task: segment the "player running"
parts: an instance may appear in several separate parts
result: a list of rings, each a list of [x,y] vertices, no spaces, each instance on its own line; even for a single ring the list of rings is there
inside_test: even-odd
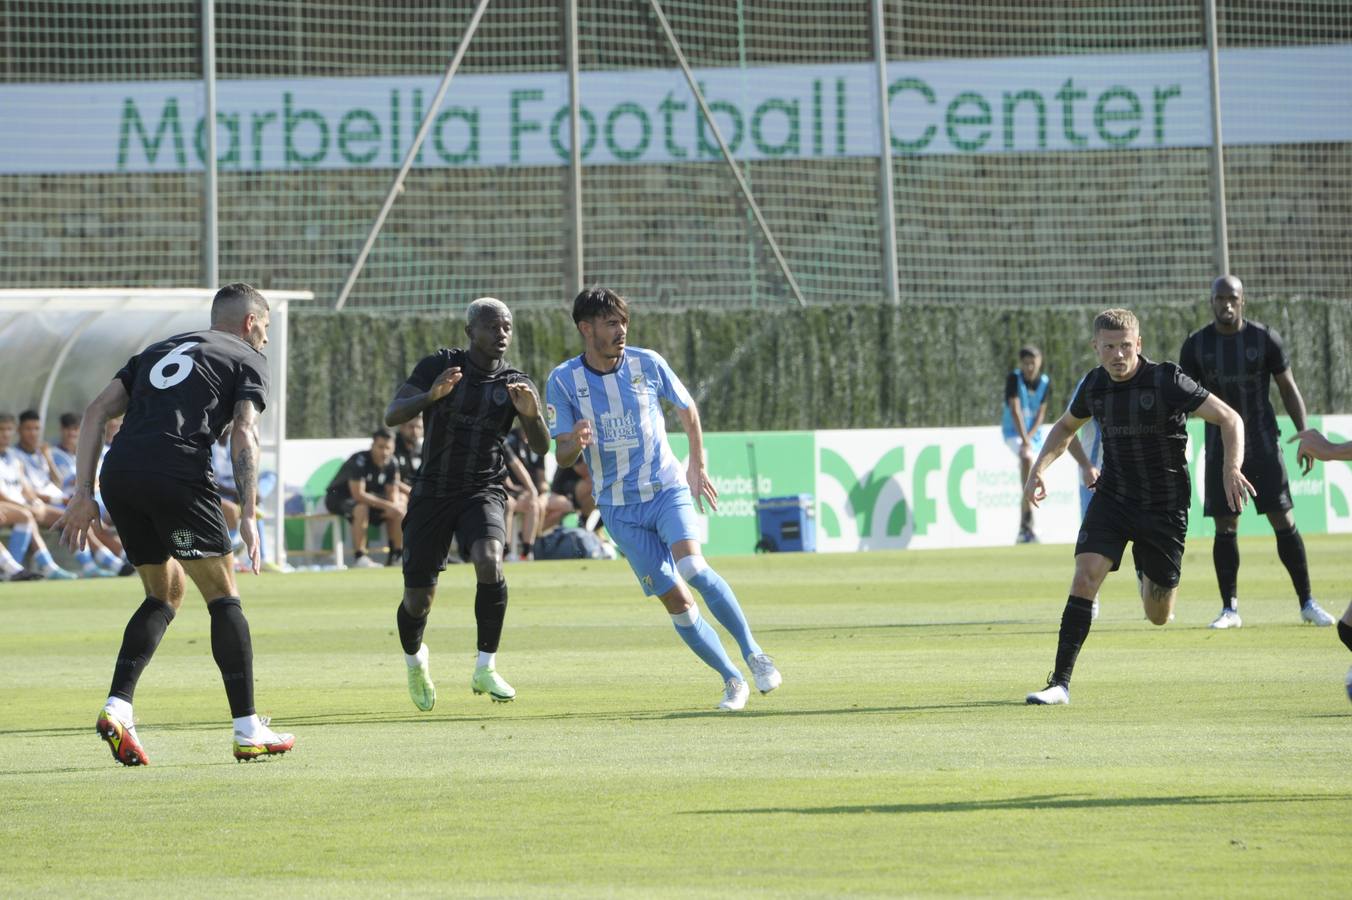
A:
[[[1026,695],[1027,704],[1069,704],[1069,685],[1075,661],[1091,627],[1093,600],[1109,572],[1118,569],[1126,544],[1130,541],[1145,613],[1150,622],[1162,626],[1171,620],[1180,576],[1191,491],[1186,458],[1186,416],[1192,411],[1219,428],[1224,441],[1222,481],[1228,506],[1238,512],[1254,490],[1241,472],[1244,456],[1243,422],[1236,413],[1171,363],[1155,363],[1140,355],[1141,341],[1137,317],[1125,309],[1110,309],[1095,317],[1093,345],[1101,365],[1083,378],[1067,410],[1049,432],[1025,487],[1025,496],[1036,505],[1047,496],[1041,472],[1065,451],[1075,433],[1092,417],[1102,437],[1103,465],[1078,536],[1073,582],[1061,622],[1055,666],[1046,688]]]
[[[1244,420],[1246,444],[1244,474],[1256,486],[1255,510],[1267,516],[1275,534],[1279,557],[1286,568],[1296,593],[1302,621],[1319,626],[1331,626],[1335,620],[1316,603],[1312,595],[1304,543],[1292,515],[1293,504],[1279,442],[1279,433],[1269,394],[1270,379],[1275,379],[1285,408],[1297,432],[1305,430],[1305,406],[1279,334],[1262,323],[1244,319],[1244,290],[1240,279],[1228,274],[1212,282],[1210,303],[1215,321],[1188,336],[1181,348],[1179,362],[1184,372],[1235,410]],[[1223,608],[1209,627],[1217,629],[1239,628],[1243,623],[1237,610],[1237,577],[1240,561],[1237,540],[1238,516],[1225,505],[1221,475],[1222,455],[1217,427],[1207,424],[1205,431],[1205,482],[1204,515],[1215,519],[1213,558]]]
[[[150,762],[135,731],[132,702],[136,684],[181,604],[185,591],[184,572],[200,590],[210,615],[212,652],[222,676],[234,724],[234,758],[244,760],[285,753],[295,745],[293,735],[274,733],[255,713],[251,636],[236,586],[232,550],[210,461],[212,445],[229,425],[233,468],[241,509],[240,532],[254,573],[260,570],[260,553],[255,516],[259,470],[258,415],[266,406],[269,373],[263,353],[270,319],[268,302],[248,284],[236,283],[221,288],[213,298],[210,329],[177,335],[153,344],[131,359],[86,409],[77,450],[77,487],[57,525],[71,549],[82,547],[100,512],[92,494],[105,422],[126,412],[125,422],[104,459],[100,475],[101,496],[145,589],[145,599],[126,625],[108,699],[95,724],[118,763],[143,766]]]
[[[626,345],[628,313],[626,300],[610,289],[594,288],[579,293],[573,304],[573,319],[584,340],[585,353],[554,368],[547,385],[547,411],[559,466],[572,466],[583,454],[593,477],[593,494],[613,540],[624,554],[647,596],[658,595],[671,617],[677,632],[696,655],[721,675],[726,690],[717,708],[732,711],[743,709],[750,693],[742,674],[727,655],[715,630],[703,619],[686,583],[698,590],[715,617],[735,638],[762,694],[774,690],[783,681],[771,658],[756,643],[732,589],[706,562],[699,546],[694,511],[706,501],[716,510],[717,492],[706,473],[698,408],[684,386],[658,353]],[[684,479],[667,441],[661,399],[674,404],[689,439],[690,454]]]
[[[497,672],[495,666],[508,598],[502,565],[507,533],[505,518],[506,493],[502,484],[506,471],[501,441],[519,416],[530,448],[539,454],[549,451],[549,437],[535,386],[527,376],[503,361],[512,338],[513,317],[505,304],[493,298],[481,298],[468,305],[466,331],[470,349],[441,349],[419,361],[386,410],[385,423],[392,428],[422,414],[425,426],[421,465],[414,480],[404,524],[404,594],[395,616],[406,659],[410,697],[419,710],[432,710],[436,697],[423,636],[438,580],[453,537],[470,552],[477,579],[475,602],[478,656],[470,688],[498,702],[512,701],[517,693]]]

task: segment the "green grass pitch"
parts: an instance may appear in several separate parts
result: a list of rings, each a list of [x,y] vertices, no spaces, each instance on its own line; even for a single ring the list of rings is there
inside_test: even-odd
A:
[[[1176,622],[1160,629],[1144,621],[1129,572],[1110,577],[1066,707],[1025,707],[1023,698],[1049,671],[1072,565],[1070,547],[717,559],[786,679],[783,688],[733,716],[714,711],[722,685],[683,647],[656,601],[643,601],[623,561],[508,565],[511,604],[498,668],[519,691],[516,703],[498,706],[468,691],[473,664],[472,573],[463,565],[446,572],[427,636],[439,696],[434,712],[419,714],[409,701],[393,617],[401,584],[394,570],[243,578],[242,591],[253,631],[259,710],[299,738],[293,754],[248,765],[231,760],[228,717],[200,600],[191,595],[141,682],[135,708],[151,767],[121,769],[92,731],[125,620],[140,598],[135,580],[0,586],[1,869],[4,895],[219,896],[648,896],[1006,895],[1347,896],[1346,848],[1352,833],[1352,711],[1342,681],[1352,659],[1331,630],[1302,626],[1271,537],[1241,540],[1241,631],[1206,630],[1218,608],[1208,540],[1190,545]],[[1333,536],[1307,539],[1317,595],[1336,616],[1352,594],[1351,539]]]

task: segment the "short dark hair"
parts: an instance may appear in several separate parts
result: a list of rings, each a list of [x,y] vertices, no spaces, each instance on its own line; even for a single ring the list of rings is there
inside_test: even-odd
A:
[[[19,414],[18,421],[20,425],[29,421],[40,421],[40,415],[35,409],[26,409]]]
[[[627,301],[616,292],[608,288],[593,287],[584,290],[577,295],[574,301],[572,314],[575,324],[584,321],[589,321],[601,316],[617,312],[623,321],[627,322],[629,318]]]
[[[373,440],[378,440],[382,439],[387,440],[393,440],[394,434],[387,428],[382,426],[374,430],[371,435]]]
[[[69,428],[79,426],[81,422],[81,418],[78,414],[71,412],[62,413],[59,419],[60,428]]]
[[[1018,355],[1020,360],[1028,358],[1041,358],[1042,354],[1039,348],[1034,345],[1028,344],[1020,348]]]
[[[259,291],[247,283],[238,282],[229,284],[219,289],[213,298],[211,312],[211,322],[213,326],[220,324],[233,325],[242,321],[250,313],[256,314],[270,310],[268,302]]]

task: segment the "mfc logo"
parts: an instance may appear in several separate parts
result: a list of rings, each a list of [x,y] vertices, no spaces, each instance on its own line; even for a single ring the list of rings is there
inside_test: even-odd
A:
[[[837,538],[845,536],[844,522],[853,522],[857,537],[875,546],[906,546],[913,535],[925,535],[937,521],[940,502],[946,500],[949,513],[960,529],[968,533],[977,532],[977,511],[963,500],[961,490],[962,477],[975,468],[975,446],[966,443],[954,451],[945,468],[940,445],[927,445],[917,452],[908,472],[906,447],[895,447],[885,452],[870,468],[857,473],[845,457],[829,447],[821,447],[819,455],[819,475],[837,482],[845,498],[845,507],[837,509],[824,498],[820,506],[821,527],[827,537]],[[930,494],[930,476],[946,470],[944,495],[937,498]],[[910,489],[908,493],[905,479],[908,474]]]

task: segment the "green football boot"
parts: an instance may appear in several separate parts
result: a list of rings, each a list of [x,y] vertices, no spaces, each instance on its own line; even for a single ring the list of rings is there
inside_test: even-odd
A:
[[[471,683],[471,687],[474,695],[487,693],[494,702],[508,702],[514,699],[516,692],[491,666],[481,666],[476,668]]]
[[[435,686],[430,676],[429,665],[429,652],[427,646],[422,644],[416,656],[419,664],[408,666],[408,688],[410,696],[415,706],[422,711],[429,711],[433,709],[436,698]]]

